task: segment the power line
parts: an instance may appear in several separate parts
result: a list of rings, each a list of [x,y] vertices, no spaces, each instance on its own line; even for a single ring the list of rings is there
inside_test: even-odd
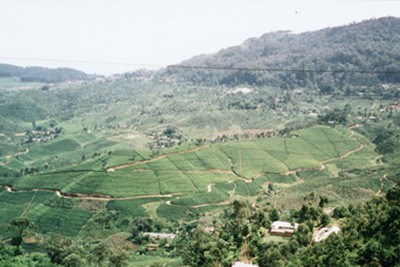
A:
[[[140,67],[159,68],[166,67],[161,65],[141,64],[136,63],[136,64],[125,62],[121,62],[93,61],[77,60],[61,59],[39,58],[34,58],[14,57],[10,57],[0,56],[0,60],[8,60],[29,61],[45,62],[66,63],[71,63],[86,64],[107,65],[116,65],[125,66]]]
[[[369,70],[346,70],[332,69],[334,70],[326,69],[298,69],[276,68],[256,68],[234,67],[230,67],[208,66],[184,65],[170,65],[166,67],[169,68],[188,69],[211,70],[217,70],[240,71],[244,71],[267,72],[277,72],[310,73],[352,73],[375,74],[396,74],[394,75],[400,74],[400,71],[391,71]]]
[[[241,67],[212,66],[184,65],[170,65],[166,68],[187,69],[209,70],[228,71],[243,71],[266,72],[279,72],[302,73],[349,73],[372,74],[379,74],[400,75],[400,71],[386,71],[382,70],[356,69],[351,70],[345,69],[301,69],[275,68]],[[42,58],[34,58],[14,57],[10,57],[0,56],[0,60],[9,60],[49,62],[70,63],[86,64],[109,65],[129,66],[137,68],[157,68],[158,69],[166,67],[162,65],[143,64],[124,62],[91,61],[79,60],[58,59]]]

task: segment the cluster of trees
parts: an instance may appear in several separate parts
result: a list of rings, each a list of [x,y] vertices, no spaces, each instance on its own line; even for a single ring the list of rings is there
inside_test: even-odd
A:
[[[346,124],[348,117],[351,111],[351,106],[347,103],[343,109],[337,108],[335,108],[325,114],[319,114],[318,117],[318,122],[324,124],[332,125],[339,124]]]
[[[350,205],[348,209],[341,207],[340,211],[336,212],[336,216],[345,217],[342,229],[341,234],[330,237],[326,241],[307,247],[295,254],[296,258],[290,261],[301,266],[397,266],[400,260],[400,184],[396,184],[398,185],[387,192],[386,197],[377,197],[363,204],[356,206]]]
[[[388,158],[387,156],[393,155],[397,156],[398,149],[400,148],[400,139],[399,141],[400,133],[400,116],[397,114],[391,116],[391,123],[390,123],[384,127],[381,127],[379,132],[373,137],[372,141],[376,146],[376,150],[381,154]]]
[[[277,262],[290,257],[301,247],[307,246],[311,242],[313,223],[309,225],[302,224],[287,244],[270,242],[265,241],[266,234],[270,228],[272,222],[279,219],[280,215],[278,211],[272,208],[268,208],[264,210],[255,208],[247,202],[239,201],[234,201],[229,209],[215,225],[215,230],[211,232],[207,232],[201,227],[192,228],[187,229],[181,233],[177,242],[177,249],[178,253],[183,259],[184,263],[193,266],[231,266],[232,262],[241,258],[250,259],[262,266],[278,266]],[[296,215],[291,217],[292,221],[297,216],[311,217],[310,214],[314,211],[306,210],[302,210]],[[285,251],[284,255],[280,251]],[[322,213],[319,209],[318,214]]]
[[[126,252],[113,249],[104,243],[90,243],[72,239],[68,237],[60,235],[49,235],[39,242],[46,253],[24,253],[24,249],[21,247],[24,237],[30,236],[34,236],[36,226],[26,217],[21,216],[14,219],[10,222],[10,228],[15,229],[15,236],[10,239],[10,244],[0,243],[0,266],[38,266],[42,267],[63,266],[68,266],[72,267],[79,266],[113,266],[115,267],[126,266],[128,257]]]
[[[149,138],[153,140],[153,142],[148,144],[148,146],[151,150],[167,148],[176,145],[180,145],[188,140],[181,134],[181,133],[177,131],[176,127],[168,126],[162,131],[157,133],[154,132],[148,135]]]
[[[249,203],[237,201],[233,202],[230,210],[224,214],[213,232],[208,232],[200,227],[190,227],[181,233],[177,242],[177,250],[185,264],[192,266],[229,266],[234,261],[240,259],[249,259],[261,266],[397,266],[400,260],[400,183],[388,191],[386,197],[377,197],[362,204],[336,208],[332,214],[342,228],[339,234],[329,236],[326,240],[318,243],[312,243],[313,230],[317,227],[321,227],[330,223],[330,217],[321,210],[328,200],[321,196],[318,207],[305,203],[300,210],[292,212],[288,220],[301,223],[297,231],[285,242],[268,241],[265,237],[272,221],[279,219],[279,213],[274,209],[262,210],[252,208]]]
[[[345,90],[352,86],[369,86],[400,82],[399,74],[400,66],[398,58],[399,51],[397,44],[400,40],[400,18],[386,17],[340,27],[323,29],[318,31],[299,34],[295,34],[288,32],[277,32],[266,34],[258,38],[250,38],[241,45],[222,50],[216,54],[196,57],[180,63],[184,66],[199,66],[210,67],[211,69],[172,68],[166,70],[165,75],[183,79],[195,83],[214,84],[222,84],[230,86],[241,84],[258,85],[270,85],[287,89],[302,87],[318,88],[322,94],[330,94],[339,89]],[[291,71],[258,71],[244,70],[247,68],[258,68],[285,70]],[[366,70],[378,71],[375,73],[362,73]],[[229,68],[239,68],[239,70],[229,70]],[[216,70],[211,67],[220,68]]]

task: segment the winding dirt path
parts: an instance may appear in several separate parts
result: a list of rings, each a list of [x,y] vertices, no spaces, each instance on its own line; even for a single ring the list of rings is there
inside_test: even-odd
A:
[[[225,200],[225,201],[217,203],[209,203],[197,205],[191,206],[189,206],[187,207],[198,208],[210,206],[220,206],[227,205],[231,202],[229,200]]]
[[[349,129],[353,129],[361,127],[363,124],[359,123],[355,123],[357,124],[348,127]]]
[[[30,151],[27,147],[25,150],[12,155],[7,155],[3,156],[4,158],[9,159],[13,157],[16,157],[20,155],[26,154]]]
[[[363,149],[364,147],[364,145],[362,143],[361,145],[341,155],[341,156],[322,161],[320,161],[320,166],[311,168],[301,168],[284,172],[276,173],[271,173],[274,174],[285,175],[285,176],[298,173],[298,172],[305,171],[315,170],[316,171],[323,171],[321,170],[325,169],[325,164],[333,161],[345,158],[351,155],[352,154],[357,152]],[[262,172],[256,175],[258,176],[254,177],[257,178],[259,177],[263,174],[267,174],[270,172]]]
[[[340,156],[339,159],[342,159],[350,155],[363,149],[364,147],[364,146],[362,143],[360,146]]]
[[[0,184],[0,188],[1,187],[5,188],[7,192],[13,193],[24,192],[48,192],[55,193],[58,197],[63,198],[76,199],[76,198],[84,200],[110,201],[111,200],[129,200],[133,199],[156,198],[168,198],[180,195],[185,194],[185,192],[179,192],[168,194],[158,194],[142,195],[123,197],[115,197],[104,195],[93,195],[77,193],[64,193],[57,189],[49,189],[39,188],[28,190],[22,190],[24,189],[19,190],[13,189],[12,186]]]
[[[357,123],[354,125],[347,128],[351,129],[351,133],[350,133],[349,137],[353,137],[355,134],[354,130],[353,129],[361,127],[363,124],[359,123]]]
[[[213,192],[212,191],[212,185],[214,184],[209,184],[207,187],[207,193]]]
[[[6,189],[6,191],[10,192],[14,192],[12,189],[12,187],[5,185],[6,186],[2,186]]]
[[[198,208],[210,206],[220,206],[227,205],[231,202],[229,200],[225,200],[225,201],[217,203],[208,203],[196,205],[184,205],[172,204],[171,201],[166,201],[166,204],[172,206],[182,207],[193,208]]]
[[[209,145],[205,145],[203,146],[195,147],[191,149],[186,150],[162,155],[151,159],[148,159],[130,163],[125,164],[111,167],[107,169],[107,172],[110,172],[126,168],[133,166],[139,165],[155,161],[165,158],[169,156],[175,155],[179,155],[188,153],[199,150],[209,147]]]
[[[157,172],[162,173],[218,173],[236,175],[231,170],[215,169],[211,169],[207,170],[157,170]],[[154,170],[150,169],[135,169],[131,171],[134,172],[154,172]]]
[[[381,194],[383,190],[384,184],[384,180],[388,179],[387,178],[387,175],[389,174],[384,174],[380,179],[381,184],[379,189],[375,195],[377,196]]]

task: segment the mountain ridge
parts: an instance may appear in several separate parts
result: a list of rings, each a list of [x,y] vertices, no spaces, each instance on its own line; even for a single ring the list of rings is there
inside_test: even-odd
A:
[[[400,77],[389,73],[400,71],[400,18],[390,17],[383,17],[343,26],[302,33],[293,33],[286,31],[271,32],[258,37],[249,38],[239,45],[230,47],[213,54],[195,56],[190,59],[183,61],[173,68],[168,68],[165,74],[195,83],[210,84],[221,84],[230,86],[239,84],[279,86],[284,89],[292,89],[298,87],[309,87],[320,88],[322,92],[330,93],[336,87],[340,88],[351,82],[361,86],[400,82]],[[234,68],[248,68],[249,70],[214,71],[189,69],[182,70],[182,66],[192,66]],[[345,73],[327,74],[312,72],[312,70],[337,70]],[[370,71],[383,72],[365,75],[344,72],[347,70],[354,71]],[[252,71],[251,68],[280,69],[290,71]],[[306,73],[301,70],[307,70],[312,73]]]

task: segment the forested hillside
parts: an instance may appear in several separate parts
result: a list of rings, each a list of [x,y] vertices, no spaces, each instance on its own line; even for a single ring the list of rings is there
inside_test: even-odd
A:
[[[54,69],[39,67],[22,67],[6,64],[0,64],[0,77],[18,77],[23,82],[33,82],[52,83],[56,83],[68,81],[79,80],[86,80],[91,79],[94,77],[81,71],[69,68],[60,68]]]
[[[240,84],[257,85],[269,85],[287,89],[299,87],[306,87],[317,88],[323,93],[327,93],[366,86],[379,86],[383,83],[399,82],[400,60],[400,18],[386,17],[349,25],[298,34],[283,31],[268,33],[258,38],[247,39],[243,44],[225,49],[214,54],[197,56],[183,62],[176,67],[169,67],[165,74],[176,78],[192,82],[211,85],[222,84],[231,86]],[[192,66],[205,67],[198,69],[184,66]]]
[[[319,228],[331,223],[324,213],[321,198],[318,205],[304,204],[300,210],[294,211],[284,219],[301,223],[297,232],[291,237],[286,239],[277,239],[272,236],[265,236],[273,220],[280,219],[275,210],[269,208],[262,210],[250,206],[249,203],[235,201],[218,221],[212,233],[208,232],[201,226],[194,229],[187,229],[179,237],[177,244],[178,250],[188,266],[228,266],[237,255],[249,259],[260,267],[275,266],[339,266],[398,266],[400,259],[399,219],[400,213],[400,183],[397,186],[389,190],[386,197],[377,197],[359,205],[342,206],[335,209],[332,216],[335,224],[339,225],[343,228],[338,234],[334,234],[322,242],[315,242],[313,234],[315,227]]]

